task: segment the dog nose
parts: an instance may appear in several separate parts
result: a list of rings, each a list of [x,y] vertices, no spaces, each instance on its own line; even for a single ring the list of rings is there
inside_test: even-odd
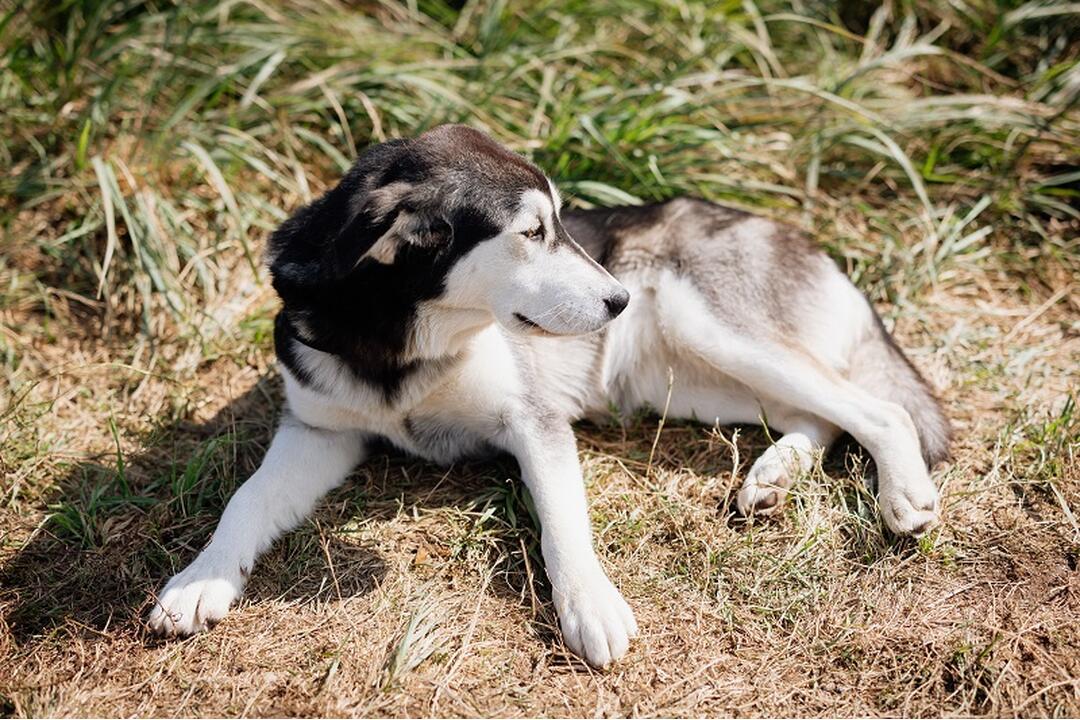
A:
[[[605,299],[604,303],[608,310],[612,319],[621,314],[628,304],[630,299],[630,294],[626,289],[622,289],[617,293]]]

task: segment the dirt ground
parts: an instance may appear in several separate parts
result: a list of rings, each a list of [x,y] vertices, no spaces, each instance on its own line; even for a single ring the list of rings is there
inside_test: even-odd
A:
[[[46,343],[36,329],[25,349],[40,378],[8,412],[3,464],[7,500],[0,511],[0,708],[5,715],[640,715],[1080,715],[1080,474],[1076,395],[1080,350],[1076,284],[1067,267],[1048,257],[1023,297],[1009,274],[957,277],[932,289],[900,316],[896,333],[915,361],[941,390],[956,428],[955,460],[935,474],[944,495],[944,527],[918,542],[887,536],[864,487],[865,455],[850,443],[829,454],[822,469],[803,480],[780,518],[747,522],[737,516],[732,498],[750,462],[770,441],[762,429],[665,424],[646,416],[625,426],[582,426],[578,432],[599,552],[636,612],[642,633],[627,657],[608,672],[593,671],[569,655],[559,640],[532,521],[509,462],[435,468],[389,455],[376,457],[324,503],[315,518],[281,542],[259,563],[242,604],[210,633],[179,642],[153,639],[143,624],[154,590],[205,543],[227,495],[256,465],[272,431],[281,395],[267,331],[276,305],[271,291],[238,265],[234,291],[209,311],[228,330],[197,347],[122,343],[80,326],[80,306],[66,307],[69,322]],[[167,358],[172,374],[139,372],[153,358]]]

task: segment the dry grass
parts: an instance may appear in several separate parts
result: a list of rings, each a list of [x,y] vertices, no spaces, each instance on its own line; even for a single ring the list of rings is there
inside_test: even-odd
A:
[[[7,715],[1080,715],[1080,244],[1077,230],[1075,18],[1033,2],[1004,17],[992,3],[914,4],[911,22],[898,9],[860,19],[763,4],[589,6],[421,3],[416,13],[385,2],[356,11],[330,3],[238,4],[229,12],[129,2],[9,10],[0,94],[10,110],[0,151],[15,171],[4,187],[0,303],[0,713]],[[598,674],[568,655],[558,636],[533,524],[509,462],[439,468],[379,455],[260,562],[241,606],[209,634],[173,643],[150,638],[142,620],[160,583],[199,551],[232,490],[255,468],[272,432],[281,395],[268,331],[277,304],[262,272],[249,262],[282,212],[323,188],[366,140],[460,118],[483,126],[540,162],[582,204],[694,192],[757,208],[812,229],[875,300],[916,362],[941,390],[957,429],[956,460],[936,476],[944,495],[944,527],[918,543],[888,536],[877,518],[858,447],[840,448],[800,484],[782,517],[765,522],[738,519],[731,502],[746,469],[768,442],[765,431],[666,423],[659,435],[657,418],[578,430],[597,542],[604,563],[635,609],[643,635],[614,669]]]

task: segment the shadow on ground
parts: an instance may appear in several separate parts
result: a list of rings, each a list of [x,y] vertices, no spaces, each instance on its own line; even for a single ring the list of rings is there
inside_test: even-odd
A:
[[[0,610],[12,638],[20,646],[71,622],[93,631],[125,629],[143,633],[143,619],[159,584],[190,560],[207,541],[226,500],[238,484],[254,470],[268,442],[274,423],[277,392],[273,381],[264,378],[203,423],[180,422],[159,427],[142,440],[147,449],[135,456],[116,455],[112,461],[77,463],[58,479],[44,499],[50,514],[18,552],[0,567]],[[344,595],[362,595],[375,587],[385,570],[381,557],[369,549],[346,543],[330,535],[322,546],[298,548],[288,570],[252,585],[256,600],[264,596],[288,600],[301,600],[310,589],[297,577],[303,569],[334,559],[347,572],[334,590]]]
[[[71,622],[91,631],[125,630],[150,637],[143,623],[155,593],[167,578],[191,561],[208,540],[224,506],[236,487],[257,468],[275,427],[281,399],[277,379],[266,376],[204,423],[179,422],[158,427],[139,443],[145,449],[137,455],[77,464],[56,481],[45,500],[51,513],[26,544],[0,568],[0,610],[15,643],[25,645]],[[284,537],[259,563],[245,595],[252,604],[273,600],[309,602],[331,593],[340,598],[361,596],[375,589],[386,574],[386,562],[378,551],[336,531],[357,518],[376,523],[391,519],[404,508],[475,508],[485,504],[492,506],[496,534],[501,532],[509,560],[490,589],[498,595],[522,596],[530,567],[541,568],[537,528],[519,483],[515,463],[509,458],[458,465],[448,470],[406,459],[389,448],[381,448],[343,489],[333,492],[312,521]],[[732,475],[732,459],[723,452],[689,452],[679,429],[696,437],[707,428],[674,423],[675,438],[662,443],[655,462],[658,469],[688,469],[703,477]],[[741,428],[739,444],[743,449],[742,473],[770,440],[762,429]],[[638,426],[621,447],[639,455],[649,452],[656,421]],[[623,432],[587,424],[577,430],[583,446],[606,443]],[[742,525],[734,505],[734,491],[717,500],[718,522]],[[838,443],[826,465],[831,474],[842,469],[848,452],[859,447],[850,441]],[[545,608],[542,636],[552,632],[550,608]],[[533,573],[548,605],[543,573]]]

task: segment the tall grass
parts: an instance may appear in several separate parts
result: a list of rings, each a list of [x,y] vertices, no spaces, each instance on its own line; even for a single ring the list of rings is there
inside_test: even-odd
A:
[[[258,267],[260,241],[292,208],[321,191],[368,143],[453,121],[478,125],[542,165],[578,205],[632,203],[691,193],[775,213],[815,229],[866,285],[883,293],[932,281],[957,256],[1028,247],[1066,253],[1077,228],[1080,23],[1073,3],[948,2],[832,3],[541,0],[527,3],[502,0],[344,3],[327,0],[184,2],[157,0],[5,2],[0,21],[0,143],[3,303],[50,313],[50,293],[60,291],[104,319],[138,321],[116,327],[150,335],[193,321],[206,300],[227,291],[238,266]]]

